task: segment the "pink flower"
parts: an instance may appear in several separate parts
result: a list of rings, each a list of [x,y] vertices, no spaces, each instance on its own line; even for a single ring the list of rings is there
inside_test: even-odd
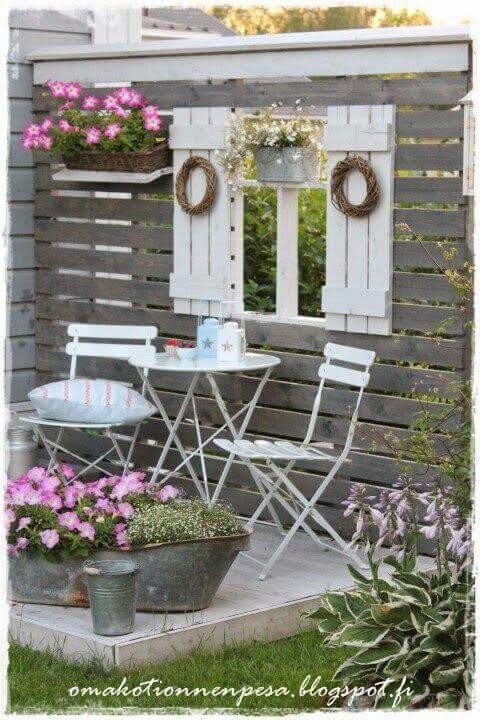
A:
[[[39,491],[29,487],[25,493],[24,502],[28,505],[37,505],[41,503],[41,495]]]
[[[131,114],[131,110],[125,109],[122,107],[118,106],[115,110],[115,114],[119,117],[125,118],[129,116]]]
[[[125,523],[120,523],[115,526],[116,542],[119,547],[130,547],[130,541],[125,531],[126,526]]]
[[[75,104],[73,101],[67,101],[67,102],[59,106],[58,111],[58,115],[63,114],[65,111],[73,108]]]
[[[131,473],[120,480],[116,486],[115,486],[110,495],[111,497],[120,501],[122,500],[124,496],[134,492],[144,492],[144,487],[143,482],[135,477],[138,474],[144,476],[142,473]]]
[[[40,136],[42,131],[41,130],[40,126],[34,123],[31,123],[25,127],[24,131],[24,135],[27,137],[35,138]]]
[[[141,105],[143,101],[143,96],[137,91],[133,89],[131,90],[130,91],[130,99],[128,103],[129,107],[137,107]]]
[[[79,98],[82,90],[81,84],[73,82],[65,83],[64,91],[65,89],[65,96],[73,100]]]
[[[88,517],[89,517],[94,514],[94,511],[91,507],[87,506],[83,508],[84,515]]]
[[[144,117],[155,116],[155,118],[158,114],[158,106],[153,105],[149,105],[142,108],[141,112]]]
[[[17,529],[17,532],[19,532],[29,525],[31,522],[31,518],[29,517],[22,517],[19,521]]]
[[[95,508],[103,511],[109,514],[114,514],[115,510],[114,504],[109,500],[105,498],[99,498],[95,504]]]
[[[65,527],[70,531],[74,530],[78,530],[80,525],[79,518],[75,512],[65,512],[58,515],[58,520],[60,524]]]
[[[69,121],[65,119],[61,119],[58,123],[58,126],[61,132],[65,132],[65,133],[69,132],[73,130],[73,126],[69,123]]]
[[[52,549],[59,541],[59,536],[58,532],[54,529],[48,529],[40,532],[40,539],[43,545],[45,545],[48,549]]]
[[[122,87],[115,91],[114,95],[117,103],[122,104],[128,104],[131,99],[131,90],[126,87]]]
[[[58,470],[65,478],[65,479],[69,480],[74,477],[75,473],[75,472],[71,465],[67,464],[62,464],[58,466]]]
[[[7,532],[8,533],[13,522],[15,521],[16,517],[15,513],[11,508],[7,508],[5,512],[5,528]]]
[[[17,550],[21,550],[25,549],[28,545],[29,544],[29,540],[25,537],[21,537],[17,539],[16,548]]]
[[[32,467],[27,473],[26,478],[31,481],[36,482],[40,482],[45,478],[46,474],[46,469],[43,467]]]
[[[64,84],[59,81],[49,82],[49,87],[51,92],[54,97],[65,97],[66,95],[66,88]]]
[[[45,150],[50,150],[53,144],[53,138],[49,136],[43,135],[38,139],[38,143],[41,148]]]
[[[145,123],[145,128],[150,131],[157,131],[159,130],[161,126],[161,122],[158,118],[158,117],[152,115],[145,118],[144,125]]]
[[[62,507],[62,501],[60,496],[54,493],[48,493],[42,497],[42,503],[48,507],[56,511],[60,510]]]
[[[118,504],[117,510],[119,515],[120,515],[127,520],[132,517],[134,513],[134,509],[132,505],[130,503],[126,502],[122,502]]]
[[[85,132],[86,134],[86,144],[96,144],[100,142],[101,134],[99,129],[93,126],[86,128]]]
[[[44,133],[48,132],[54,125],[52,118],[48,117],[46,117],[40,125],[40,130]]]
[[[100,99],[93,95],[88,95],[84,97],[82,106],[84,110],[94,110],[98,107],[100,103]]]
[[[175,499],[180,493],[179,489],[171,485],[166,485],[162,487],[157,496],[164,502],[170,499]]]
[[[93,542],[95,535],[95,529],[91,523],[87,522],[81,522],[79,525],[80,537],[84,537]]]
[[[27,483],[21,482],[16,485],[11,487],[9,491],[10,502],[15,505],[21,505],[25,504],[26,500],[27,493],[33,488]]]
[[[8,545],[7,543],[7,554],[12,557],[13,556],[18,556],[19,553],[16,547],[13,545],[9,543]]]
[[[74,487],[68,486],[63,490],[64,503],[65,507],[70,508],[74,507],[79,497],[78,491]]]
[[[40,490],[44,492],[49,493],[53,492],[57,489],[60,484],[60,479],[55,476],[44,477],[40,482]]]
[[[112,95],[108,95],[104,98],[103,103],[103,105],[104,109],[109,110],[114,110],[117,108],[118,104],[116,98]]]
[[[120,133],[122,129],[120,125],[117,123],[111,123],[106,126],[104,133],[109,139],[113,139]]]
[[[22,136],[21,143],[23,148],[26,150],[37,148],[39,145],[38,139],[28,136]]]

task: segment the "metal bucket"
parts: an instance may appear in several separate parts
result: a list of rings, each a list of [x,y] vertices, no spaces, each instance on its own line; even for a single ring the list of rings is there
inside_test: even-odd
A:
[[[283,148],[263,147],[257,150],[255,154],[258,172],[258,180],[264,182],[281,182],[302,183],[316,181],[318,177],[318,156],[314,147],[289,147]]]
[[[135,616],[137,588],[137,578],[140,567],[138,563],[128,560],[112,560],[108,561],[88,560],[83,566],[89,599],[94,633],[105,636],[124,635],[133,631]]]
[[[16,479],[25,474],[31,468],[37,464],[38,450],[38,444],[34,438],[33,429],[25,423],[21,423],[17,422],[12,422],[7,431],[7,473],[9,478]]]

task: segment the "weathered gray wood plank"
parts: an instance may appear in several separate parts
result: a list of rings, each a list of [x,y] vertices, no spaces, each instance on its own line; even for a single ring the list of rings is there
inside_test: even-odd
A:
[[[460,110],[420,110],[422,111],[397,112],[396,119],[396,131],[398,137],[425,138],[459,138],[463,137],[463,112]]]
[[[429,203],[460,204],[465,203],[465,197],[463,194],[461,177],[395,177],[395,202],[403,202],[419,204]]]
[[[41,269],[37,273],[37,292],[48,294],[54,293],[79,298],[89,298],[111,300],[116,300],[161,306],[170,306],[169,283],[104,278],[94,278],[49,272]]]
[[[461,238],[465,236],[465,215],[463,210],[454,211],[407,209],[398,209],[394,211],[394,220],[396,232],[405,232],[397,226],[401,223],[405,223],[416,233],[429,237],[435,236],[440,237],[448,237]]]
[[[437,241],[424,241],[422,246],[418,241],[402,240],[394,240],[394,265],[398,267],[421,268],[430,269],[447,268],[447,262],[444,257],[442,247],[439,247]],[[463,267],[466,257],[466,245],[462,242],[450,242],[444,244],[445,250],[454,251],[452,259],[448,261],[448,266],[458,268]]]
[[[429,300],[453,303],[459,302],[459,297],[454,291],[447,278],[439,274],[396,272],[394,274],[394,297],[397,299]]]
[[[53,269],[64,268],[86,270],[93,272],[123,273],[138,276],[147,276],[168,279],[170,273],[173,269],[173,260],[171,255],[152,253],[137,253],[105,251],[68,249],[64,247],[49,246],[43,243],[37,246],[36,258],[39,266]],[[110,242],[117,241],[114,236]]]
[[[168,200],[130,200],[111,198],[95,198],[57,197],[46,195],[38,195],[35,202],[35,215],[46,217],[64,217],[121,220],[144,221],[159,223],[167,221],[171,222],[173,218],[173,203]]]
[[[59,242],[92,245],[112,245],[112,226],[92,223],[75,223],[37,218],[35,222],[35,238],[37,242]],[[115,226],[114,236],[115,246],[166,251],[173,250],[173,233],[171,228],[135,225],[128,226]]]
[[[13,270],[7,272],[7,298],[9,302],[22,302],[35,300],[35,294],[36,274],[34,270]]]
[[[34,333],[35,327],[35,305],[33,302],[23,303],[13,303],[10,305],[7,320],[7,335],[12,336],[29,335]]]
[[[140,91],[165,110],[178,106],[216,106],[261,107],[270,105],[275,102],[293,105],[298,98],[307,103],[322,106],[333,104],[382,104],[387,103],[412,105],[456,105],[468,90],[467,78],[461,75],[452,76],[399,78],[361,77],[349,78],[344,77],[316,79],[311,82],[296,81],[251,83],[225,82],[217,84],[200,84],[177,82],[158,82],[138,85]],[[34,88],[35,106],[36,110],[48,110],[51,105],[49,98],[42,98],[42,88]],[[95,90],[100,94],[108,91]]]
[[[395,170],[443,170],[447,171],[461,170],[463,158],[462,147],[462,143],[451,143],[439,144],[399,144],[396,149]]]

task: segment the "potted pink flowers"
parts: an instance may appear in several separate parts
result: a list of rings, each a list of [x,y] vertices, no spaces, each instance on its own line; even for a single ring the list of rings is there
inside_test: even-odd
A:
[[[148,173],[160,168],[167,167],[170,161],[167,140],[162,132],[162,120],[157,106],[150,103],[135,88],[123,87],[108,92],[106,96],[100,97],[89,91],[84,93],[81,83],[52,81],[47,83],[48,91],[58,102],[57,111],[38,124],[31,123],[24,128],[21,141],[24,149],[38,149],[62,155],[67,168],[74,169]]]
[[[123,476],[110,476],[87,482],[74,478],[75,474],[70,465],[61,465],[52,473],[41,467],[34,467],[21,477],[7,482],[5,520],[9,558],[10,593],[12,601],[60,605],[89,605],[82,572],[83,559],[108,560],[131,559],[138,563],[141,570],[138,591],[138,608],[146,610],[198,609],[209,604],[238,552],[245,547],[249,536],[230,508],[220,504],[211,508],[199,499],[184,499],[179,489],[171,485],[153,485],[145,480],[145,473],[135,471]]]

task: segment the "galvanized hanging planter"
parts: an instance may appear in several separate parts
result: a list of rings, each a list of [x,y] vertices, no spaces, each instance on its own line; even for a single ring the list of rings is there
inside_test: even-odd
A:
[[[239,552],[249,547],[251,531],[238,535],[183,542],[163,543],[127,551],[113,550],[99,550],[91,554],[90,560],[131,560],[139,565],[137,609],[147,611],[178,612],[200,610],[209,606],[229,569]],[[9,583],[11,600],[17,602],[88,607],[88,597],[83,574],[83,558],[75,558],[54,562],[37,555],[23,553],[9,559]]]
[[[316,180],[318,175],[318,158],[317,151],[312,147],[287,147],[283,148],[269,147],[262,147],[256,151],[255,155],[258,172],[258,180],[262,182],[286,182],[297,183],[312,182]]]

